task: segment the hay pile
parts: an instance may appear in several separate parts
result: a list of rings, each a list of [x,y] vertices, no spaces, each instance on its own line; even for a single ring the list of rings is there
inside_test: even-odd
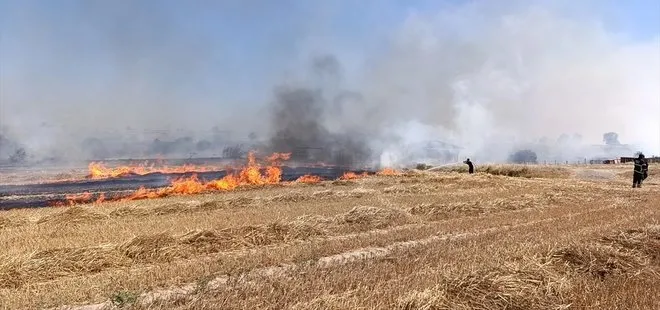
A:
[[[660,270],[660,225],[651,225],[642,229],[630,230],[602,238],[596,242],[585,244],[575,244],[553,251],[549,256],[548,261],[561,268],[580,273],[586,273],[602,279],[609,276],[620,275],[637,275],[642,273],[657,274]]]
[[[11,226],[12,222],[10,219],[3,216],[4,217],[0,217],[0,229]]]
[[[402,310],[433,309],[556,309],[565,305],[563,296],[569,287],[567,280],[551,270],[541,265],[535,264],[521,267],[509,266],[487,270],[479,270],[468,273],[464,273],[444,275],[439,284],[422,291],[412,291],[399,298],[397,308]]]
[[[604,278],[612,275],[633,274],[638,272],[648,266],[649,262],[647,258],[639,256],[634,253],[627,251],[623,251],[613,247],[601,245],[574,245],[560,249],[552,253],[551,259],[557,265],[565,267],[570,271],[576,271],[582,273],[588,273],[599,278]]]
[[[345,191],[340,191],[335,193],[335,196],[339,198],[359,198],[371,196],[376,194],[377,192],[376,190],[363,188],[362,187],[358,187],[351,190]]]
[[[169,234],[163,233],[144,236],[137,236],[126,242],[118,246],[117,249],[121,254],[137,262],[143,262],[147,263],[152,262],[170,261],[177,257],[181,257],[180,249],[177,245],[177,239]]]
[[[660,264],[660,225],[650,225],[642,229],[631,229],[612,236],[602,238],[599,242],[606,244],[642,253],[649,256],[654,263]]]
[[[189,212],[194,211],[198,204],[193,203],[186,203],[178,202],[176,203],[170,203],[164,204],[157,206],[152,209],[152,213],[155,215],[163,215],[174,214],[185,213]]]
[[[112,217],[138,216],[159,215],[166,215],[199,212],[207,212],[226,208],[231,205],[236,206],[243,206],[252,202],[251,198],[247,204],[244,199],[239,198],[225,201],[220,201],[216,200],[201,202],[195,201],[168,203],[162,204],[152,208],[147,208],[132,206],[123,207],[113,210],[108,214]]]
[[[139,208],[131,206],[129,207],[123,207],[113,210],[108,214],[112,217],[116,217],[137,216],[146,216],[151,214],[151,210],[144,208]]]
[[[443,203],[428,203],[422,204],[409,208],[407,211],[414,215],[420,215],[426,217],[431,220],[444,220],[459,216],[475,216],[483,214],[502,212],[537,207],[544,204],[544,199],[540,197],[535,198],[532,194],[516,200],[498,198],[498,199],[478,201],[457,202]]]
[[[241,208],[250,206],[254,204],[257,200],[253,198],[246,197],[240,196],[242,197],[237,197],[228,199],[224,201],[225,204],[230,207],[235,208]]]
[[[388,187],[383,189],[382,192],[386,194],[427,194],[435,192],[439,189],[438,186],[430,184],[414,184],[412,185],[396,185]]]
[[[336,180],[331,182],[332,185],[341,186],[348,186],[357,184],[357,182],[350,180]]]
[[[409,214],[403,210],[391,208],[380,208],[365,206],[358,206],[353,208],[349,211],[343,214],[337,215],[334,220],[335,223],[342,225],[358,226],[364,229],[383,228],[395,225],[405,224],[411,222],[411,218]]]
[[[325,234],[325,231],[316,226],[299,221],[288,223],[275,223],[224,229],[219,231],[205,230],[196,230],[177,236],[166,233],[138,236],[132,238],[121,244],[92,247],[63,248],[46,250],[18,257],[0,257],[0,288],[15,288],[28,283],[35,283],[62,277],[101,272],[106,269],[133,265],[137,263],[151,263],[170,262],[176,259],[188,258],[194,255],[215,253],[220,251],[241,249],[305,239]]]
[[[226,208],[230,205],[228,204],[230,203],[216,200],[212,200],[210,201],[206,201],[196,205],[194,209],[204,212],[206,212],[218,210]]]
[[[11,219],[7,217],[1,216],[0,217],[0,229],[8,228],[13,227],[19,226],[25,223],[26,221],[23,219],[18,219],[20,220],[15,219]]]
[[[57,278],[99,272],[105,269],[129,265],[130,261],[115,250],[114,246],[100,246],[96,247],[52,249],[36,252],[23,257],[4,257],[0,258],[0,287],[5,288],[15,288],[27,283],[34,283]]]
[[[52,223],[58,226],[74,226],[99,220],[109,218],[105,215],[104,215],[90,211],[83,207],[77,206],[67,207],[64,211],[49,215],[43,217],[36,222],[39,224]]]
[[[268,202],[280,202],[289,203],[287,202],[295,203],[307,201],[314,199],[314,198],[309,195],[305,194],[301,192],[288,192],[290,193],[285,193],[270,197],[269,197],[265,200]]]

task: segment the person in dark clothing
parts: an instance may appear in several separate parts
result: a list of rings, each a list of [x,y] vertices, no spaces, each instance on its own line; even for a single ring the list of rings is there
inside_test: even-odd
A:
[[[644,154],[639,154],[638,158],[634,160],[633,184],[633,188],[640,188],[643,181],[647,178],[648,174],[648,163],[645,158]]]
[[[470,174],[474,173],[474,168],[473,164],[468,157],[467,160],[463,162],[468,165],[468,171]]]

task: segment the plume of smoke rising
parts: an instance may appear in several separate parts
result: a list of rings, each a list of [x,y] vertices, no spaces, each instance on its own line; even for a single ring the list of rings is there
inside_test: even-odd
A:
[[[384,165],[410,164],[410,153],[418,152],[423,141],[443,140],[462,146],[462,154],[482,162],[506,161],[514,150],[527,147],[539,152],[539,160],[580,160],[595,156],[629,155],[634,150],[623,148],[614,153],[587,144],[602,144],[602,134],[615,129],[623,140],[649,152],[659,153],[660,149],[660,90],[653,85],[660,85],[660,39],[643,42],[631,43],[605,29],[595,19],[570,19],[554,7],[513,1],[494,8],[492,2],[478,1],[446,8],[438,14],[411,13],[400,29],[393,34],[387,47],[366,64],[365,77],[359,86],[360,96],[352,106],[330,111],[342,111],[337,118],[325,113],[315,119],[323,118],[323,123],[336,122],[334,132],[363,132],[370,138],[364,141],[377,153],[382,151],[381,160]],[[537,143],[542,136],[560,137],[566,132],[579,132],[584,139],[560,139],[556,142]],[[325,66],[335,62],[323,59]],[[346,119],[357,119],[361,122],[351,123]]]
[[[270,148],[276,152],[289,152],[293,153],[292,159],[302,161],[320,161],[332,164],[348,166],[363,164],[370,159],[371,151],[368,146],[366,137],[354,130],[356,124],[351,124],[349,117],[345,112],[344,104],[354,98],[360,99],[360,94],[341,90],[341,67],[337,59],[332,55],[324,55],[313,59],[311,68],[314,78],[310,81],[309,86],[285,87],[276,90],[276,98],[272,103]]]
[[[388,165],[407,164],[412,160],[406,153],[416,153],[427,140],[443,140],[463,147],[461,155],[480,162],[506,160],[511,152],[522,147],[534,149],[541,159],[571,159],[601,155],[602,151],[584,145],[602,144],[602,133],[617,131],[622,144],[633,143],[647,154],[660,154],[660,38],[633,41],[607,30],[592,16],[572,16],[559,6],[541,1],[473,1],[444,6],[436,12],[410,12],[402,24],[393,26],[380,50],[366,55],[363,65],[349,56],[365,52],[342,49],[330,35],[317,36],[316,30],[297,30],[275,37],[276,41],[295,42],[302,37],[315,38],[314,49],[330,53],[314,58],[310,71],[301,83],[276,83],[275,97],[265,110],[271,116],[268,128],[261,112],[224,103],[235,98],[222,96],[239,85],[267,100],[270,88],[253,87],[249,74],[242,80],[232,79],[237,68],[216,67],[215,63],[228,55],[218,52],[227,46],[201,34],[191,37],[181,31],[178,19],[183,12],[174,12],[165,4],[154,7],[144,2],[122,1],[104,2],[93,1],[77,8],[80,14],[71,22],[46,14],[46,8],[15,12],[13,36],[26,38],[20,51],[2,44],[3,55],[28,54],[7,66],[0,66],[2,81],[0,121],[10,129],[9,139],[45,155],[77,156],[81,140],[114,129],[113,139],[124,141],[123,147],[107,146],[109,152],[130,154],[148,152],[149,146],[128,147],[128,141],[153,141],[153,137],[120,133],[128,126],[138,129],[210,128],[215,123],[268,137],[272,149],[283,151],[320,144],[329,150],[323,161],[352,162],[376,158]],[[267,2],[247,1],[228,5],[254,19],[258,6],[278,7]],[[185,152],[193,147],[190,141],[176,140],[190,133],[182,133],[159,147]],[[229,71],[218,83],[210,82],[208,72],[214,70]],[[264,75],[282,73],[267,64],[278,61],[261,61]],[[563,133],[581,133],[582,139],[555,141]],[[102,51],[102,57],[86,59],[84,50]],[[101,71],[95,76],[84,69],[100,62]],[[60,80],[57,75],[64,72],[79,79]],[[67,36],[49,32],[56,24]],[[314,25],[323,17],[325,13],[312,15]],[[71,38],[85,35],[94,39],[78,41]],[[383,33],[383,28],[373,27],[373,33]],[[324,7],[349,6],[342,2]]]
[[[600,143],[601,134],[615,129],[625,141],[635,143],[648,152],[658,153],[660,149],[660,68],[660,38],[645,42],[631,43],[605,30],[602,26],[590,19],[569,19],[550,7],[518,4],[493,8],[489,2],[473,2],[453,7],[436,15],[411,14],[382,56],[372,63],[372,74],[366,77],[365,96],[378,102],[382,110],[380,122],[395,124],[416,120],[438,130],[426,130],[426,138],[452,139],[465,147],[463,155],[483,161],[502,161],[514,149],[544,136],[558,136],[566,131],[582,133],[589,143]],[[559,154],[561,159],[571,160],[597,155],[601,151],[565,144],[552,146],[555,150],[545,154]]]

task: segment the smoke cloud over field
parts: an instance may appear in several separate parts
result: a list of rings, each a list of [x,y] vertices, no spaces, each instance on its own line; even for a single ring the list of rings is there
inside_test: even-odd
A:
[[[177,7],[174,2],[120,1],[81,1],[60,15],[45,2],[5,7],[0,20],[0,128],[3,138],[0,161],[22,148],[35,158],[61,157],[66,158],[134,156],[167,152],[173,156],[195,152],[212,154],[214,146],[233,140],[260,140],[264,148],[314,160],[345,164],[378,161],[386,165],[411,164],[429,140],[438,140],[462,147],[459,158],[469,157],[478,162],[506,160],[516,149],[534,149],[540,159],[571,160],[609,154],[586,145],[603,144],[603,133],[616,132],[621,143],[636,145],[621,152],[644,151],[647,155],[660,154],[660,42],[660,32],[653,38],[630,38],[607,27],[598,14],[599,1],[584,1],[584,10],[545,1],[471,1],[422,10],[411,10],[394,22],[379,21],[390,11],[402,9],[376,0],[353,9],[354,4],[302,5],[284,8],[267,1],[229,1],[224,4],[196,1]],[[364,12],[353,32],[363,34],[364,38],[349,40],[353,33],[331,23],[338,11]],[[144,130],[170,130],[170,136],[157,141]],[[224,140],[217,135],[225,129],[234,135]],[[209,21],[224,20],[223,26]]]
[[[660,36],[647,42],[630,43],[623,38],[607,32],[600,24],[588,19],[569,19],[546,7],[532,5],[511,7],[499,7],[481,3],[454,8],[436,15],[411,14],[383,56],[377,60],[372,75],[366,78],[368,93],[378,99],[393,125],[404,119],[419,120],[439,135],[452,136],[465,148],[466,154],[484,160],[503,160],[509,152],[509,146],[549,137],[554,140],[564,133],[578,133],[593,143],[600,143],[601,134],[615,129],[626,143],[638,143],[645,151],[657,153],[660,148],[660,89],[656,85],[660,85]],[[571,147],[577,157],[587,156],[579,148]],[[561,142],[557,147],[566,152],[569,145]]]

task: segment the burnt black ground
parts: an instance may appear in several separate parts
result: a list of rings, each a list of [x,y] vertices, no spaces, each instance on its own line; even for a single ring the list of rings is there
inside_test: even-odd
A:
[[[209,171],[211,172],[179,173],[155,173],[143,175],[135,175],[105,179],[91,179],[76,181],[65,181],[35,184],[19,185],[0,185],[0,210],[4,210],[16,208],[41,207],[49,206],[66,201],[65,195],[69,194],[94,193],[104,193],[107,198],[127,195],[127,193],[141,188],[159,188],[168,186],[174,179],[196,175],[202,181],[208,181],[223,178],[228,171]],[[282,181],[293,181],[304,175],[316,175],[328,180],[337,179],[348,171],[373,173],[373,171],[360,170],[356,171],[341,167],[286,167],[282,168]]]

